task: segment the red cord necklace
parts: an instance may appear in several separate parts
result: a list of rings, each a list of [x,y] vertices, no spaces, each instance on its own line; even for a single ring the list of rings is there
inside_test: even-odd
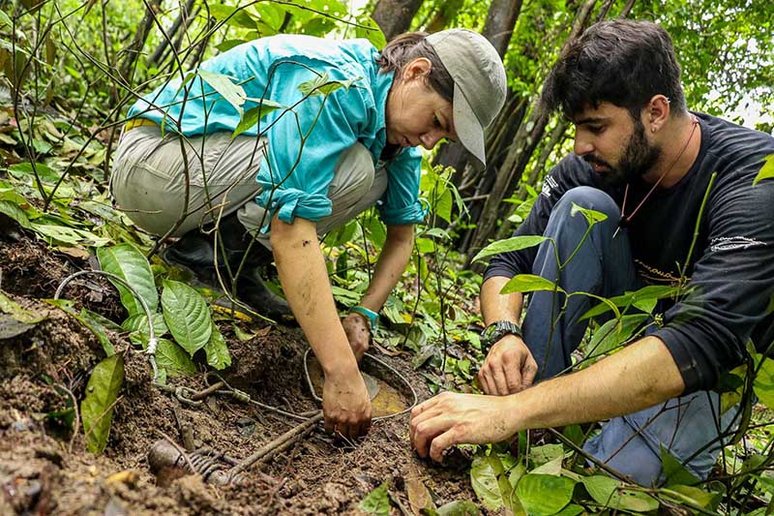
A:
[[[629,183],[626,184],[621,209],[621,217],[617,228],[613,236],[614,239],[621,229],[628,226],[630,222],[658,187],[664,179],[683,155],[689,145],[698,126],[698,121],[694,115],[692,122],[692,128],[688,138],[685,143],[681,151],[666,170],[653,185],[634,209],[628,216],[625,213],[628,197],[630,185]]]

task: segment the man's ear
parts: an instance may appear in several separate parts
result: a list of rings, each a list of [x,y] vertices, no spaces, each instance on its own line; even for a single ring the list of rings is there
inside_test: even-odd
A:
[[[430,60],[424,57],[420,57],[412,60],[403,67],[402,74],[403,81],[417,80],[416,79],[420,78],[424,80],[430,72],[432,68],[432,64]]]
[[[643,124],[648,132],[655,133],[659,131],[667,122],[671,114],[670,100],[664,95],[659,94],[652,97],[643,110]]]

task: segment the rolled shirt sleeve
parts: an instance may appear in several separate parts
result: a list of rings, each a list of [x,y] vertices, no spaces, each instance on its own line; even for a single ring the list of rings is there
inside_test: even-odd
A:
[[[388,178],[388,187],[378,206],[381,218],[386,225],[412,224],[421,223],[427,214],[427,210],[419,198],[419,189],[421,158],[421,151],[415,147],[404,149],[387,164]]]

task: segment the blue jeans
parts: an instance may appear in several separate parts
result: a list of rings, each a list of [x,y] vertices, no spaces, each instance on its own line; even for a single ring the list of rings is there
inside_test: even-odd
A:
[[[585,444],[584,449],[597,459],[642,485],[652,486],[664,481],[659,450],[665,448],[696,476],[704,480],[711,471],[721,447],[718,435],[734,424],[736,410],[729,410],[721,417],[719,396],[712,392],[703,391],[676,398],[642,411],[613,419],[603,424],[600,433]],[[558,283],[565,292],[586,292],[609,298],[642,287],[632,259],[627,233],[624,229],[614,236],[620,216],[617,205],[606,193],[590,187],[577,187],[567,192],[553,209],[544,236],[551,238],[556,245],[546,241],[539,247],[532,273]],[[539,379],[554,377],[571,369],[571,352],[577,348],[586,330],[587,322],[579,320],[584,313],[599,302],[587,296],[575,295],[566,298],[562,293],[536,292],[530,295],[523,331],[525,340],[537,363]],[[608,219],[595,225],[584,239],[589,226],[585,218],[579,213],[572,216],[572,204],[605,213]],[[575,255],[559,272],[556,253],[562,263],[566,260],[581,244]]]

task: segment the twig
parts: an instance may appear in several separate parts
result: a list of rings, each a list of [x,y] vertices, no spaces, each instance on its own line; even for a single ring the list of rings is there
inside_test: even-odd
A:
[[[257,462],[267,460],[294,444],[301,438],[313,430],[316,425],[323,417],[323,413],[319,412],[317,415],[298,425],[267,444],[233,468],[230,472],[228,478],[230,482],[237,474],[247,469]]]
[[[196,473],[197,471],[192,462],[186,451],[184,450],[178,445],[167,435],[162,431],[156,428],[156,432],[174,447],[179,454],[183,457],[187,465],[192,473]]]

